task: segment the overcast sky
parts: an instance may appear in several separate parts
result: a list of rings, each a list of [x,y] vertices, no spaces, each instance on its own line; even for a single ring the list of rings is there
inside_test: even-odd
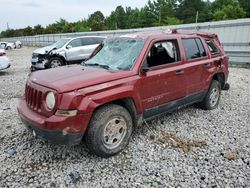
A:
[[[140,8],[144,6],[149,0],[85,0],[87,1],[81,0],[32,0],[0,0],[0,31],[6,30],[8,22],[10,28],[15,28],[13,29],[22,28],[28,26],[33,26],[39,24],[45,26],[58,20],[62,17],[68,21],[77,21],[83,18],[87,18],[89,14],[93,13],[94,11],[98,10],[102,11],[105,16],[109,15],[111,11],[115,9],[117,5],[136,7]]]

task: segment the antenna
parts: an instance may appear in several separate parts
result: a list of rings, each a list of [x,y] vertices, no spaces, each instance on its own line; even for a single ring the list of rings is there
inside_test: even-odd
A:
[[[7,23],[7,30],[10,30],[8,22]]]
[[[197,11],[196,16],[196,30],[198,30],[198,23],[199,11]]]

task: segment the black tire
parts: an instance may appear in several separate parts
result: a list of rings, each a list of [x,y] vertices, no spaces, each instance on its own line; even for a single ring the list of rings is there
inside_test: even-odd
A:
[[[91,152],[101,157],[105,157],[106,158],[114,155],[120,152],[126,147],[129,142],[133,129],[132,119],[130,113],[124,107],[114,104],[109,104],[99,108],[99,109],[94,113],[85,136],[86,145]],[[121,138],[117,139],[112,136],[111,140],[112,142],[109,146],[108,142],[110,141],[107,134],[110,134],[110,132],[117,132],[119,134],[125,134]],[[120,128],[120,126],[126,122],[126,128]],[[116,127],[116,131],[114,129],[110,130],[110,125],[112,127]],[[111,125],[113,121],[114,121],[115,125]],[[117,122],[120,121],[120,124]],[[106,136],[104,136],[106,132]]]
[[[65,65],[65,64],[63,60],[57,57],[53,57],[49,59],[48,66],[50,68],[54,68]]]
[[[7,50],[11,50],[11,47],[9,46],[5,49]]]
[[[208,91],[206,94],[205,98],[203,100],[200,104],[200,107],[205,110],[212,110],[218,107],[221,95],[221,86],[220,82],[219,82],[216,80],[212,80],[212,82]],[[212,95],[216,95],[214,99]]]

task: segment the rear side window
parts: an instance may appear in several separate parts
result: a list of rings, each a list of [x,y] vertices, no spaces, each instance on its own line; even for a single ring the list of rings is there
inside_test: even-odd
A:
[[[103,43],[101,42],[105,39],[101,38],[95,37],[91,38],[93,37],[89,38],[82,38],[82,42],[83,46],[87,45],[91,45],[98,44]]]
[[[184,46],[187,59],[189,60],[197,58],[205,57],[206,55],[206,53],[203,45],[200,39],[196,38],[191,38],[193,39],[183,39],[183,44]]]
[[[219,50],[215,44],[212,40],[207,40],[206,42],[211,53],[211,54],[215,54],[219,53]]]

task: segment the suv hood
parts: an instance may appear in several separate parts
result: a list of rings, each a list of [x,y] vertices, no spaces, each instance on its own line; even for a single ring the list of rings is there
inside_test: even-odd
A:
[[[68,92],[90,86],[107,82],[123,78],[128,77],[133,75],[133,72],[129,71],[122,71],[114,72],[104,69],[97,67],[89,67],[78,65],[69,66],[66,66],[53,69],[44,70],[31,73],[29,79],[33,82],[40,85],[45,86],[45,87],[57,90],[58,93]]]
[[[47,51],[53,50],[52,49],[56,46],[52,45],[51,46],[47,46],[42,48],[37,49],[34,51],[32,52],[35,53],[44,55],[46,52]]]

